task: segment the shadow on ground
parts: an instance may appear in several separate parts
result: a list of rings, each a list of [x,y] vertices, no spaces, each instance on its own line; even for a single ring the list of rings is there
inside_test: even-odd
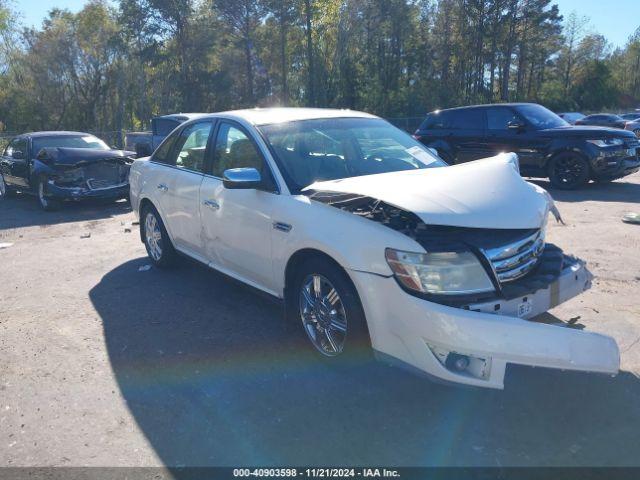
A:
[[[59,210],[51,212],[45,212],[39,207],[36,197],[26,194],[18,194],[13,197],[0,201],[0,230],[34,226],[42,226],[73,222],[95,220],[109,218],[119,214],[131,212],[130,203],[124,200],[117,201],[89,199],[78,202],[65,202]]]
[[[555,200],[566,202],[579,202],[588,201],[613,202],[640,203],[640,184],[629,182],[623,179],[608,183],[598,183],[592,182],[576,190],[561,190],[553,188],[549,181],[538,179],[530,179],[533,183],[537,184],[550,191]]]
[[[640,382],[628,372],[612,377],[516,367],[509,369],[505,392],[445,387],[401,370],[370,361],[338,368],[318,363],[294,328],[286,326],[278,304],[204,267],[186,263],[173,270],[137,271],[147,260],[142,258],[123,264],[107,274],[89,295],[103,322],[105,338],[112,367],[123,396],[140,427],[166,466],[245,465],[618,465],[639,464]]]

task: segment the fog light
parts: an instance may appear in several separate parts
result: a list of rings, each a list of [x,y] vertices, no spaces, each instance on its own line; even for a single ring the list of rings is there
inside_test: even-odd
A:
[[[440,363],[451,372],[480,379],[485,379],[489,378],[491,367],[491,359],[479,357],[474,355],[466,355],[454,352],[427,344],[429,348]]]
[[[448,369],[453,370],[460,372],[465,371],[469,366],[470,362],[469,357],[460,354],[450,353],[447,357],[446,362],[445,360],[445,365]]]

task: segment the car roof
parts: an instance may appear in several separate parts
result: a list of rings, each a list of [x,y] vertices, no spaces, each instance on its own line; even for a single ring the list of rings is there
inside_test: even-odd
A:
[[[166,119],[182,121],[186,121],[208,115],[205,113],[173,113],[175,114],[170,114],[158,116],[154,117],[154,120],[159,119]]]
[[[259,108],[227,111],[211,114],[208,116],[218,118],[225,118],[243,121],[256,126],[294,121],[318,119],[343,118],[380,118],[367,113],[350,110],[313,108],[288,108],[280,107],[278,108]]]
[[[447,111],[463,110],[468,109],[475,109],[482,108],[482,109],[494,107],[505,107],[528,106],[538,106],[540,105],[535,103],[521,102],[516,103],[503,103],[485,104],[481,104],[466,106],[455,107],[443,109],[439,109],[429,113],[435,113]]]
[[[37,132],[29,132],[18,136],[21,137],[29,137],[33,138],[48,137],[75,136],[96,136],[89,133],[84,132],[70,131],[39,131]]]

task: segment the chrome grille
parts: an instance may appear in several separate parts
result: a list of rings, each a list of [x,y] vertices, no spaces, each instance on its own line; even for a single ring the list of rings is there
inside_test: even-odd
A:
[[[93,190],[108,188],[121,184],[124,180],[123,173],[120,162],[103,161],[91,164],[84,167],[84,175],[88,186]]]
[[[485,250],[484,252],[491,263],[498,279],[502,283],[516,280],[524,276],[535,267],[544,248],[545,242],[543,230],[538,230],[534,234],[507,245]]]
[[[92,190],[96,190],[108,188],[119,184],[120,183],[110,180],[103,180],[91,179],[87,181],[87,182],[89,186]]]

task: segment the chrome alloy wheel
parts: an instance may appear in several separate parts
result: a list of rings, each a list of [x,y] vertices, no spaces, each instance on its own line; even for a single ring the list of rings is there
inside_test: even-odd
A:
[[[300,314],[305,331],[317,350],[324,355],[331,357],[339,355],[343,351],[347,335],[347,321],[345,308],[339,295],[329,280],[320,274],[311,274],[304,279],[299,296],[299,302]]]
[[[145,238],[149,253],[154,261],[159,261],[162,256],[162,233],[158,222],[154,213],[148,212],[145,218]]]

